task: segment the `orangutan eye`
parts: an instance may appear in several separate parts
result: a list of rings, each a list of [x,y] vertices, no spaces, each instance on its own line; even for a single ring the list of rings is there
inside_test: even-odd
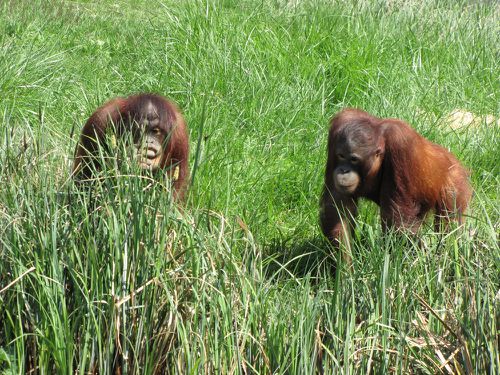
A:
[[[337,154],[338,159],[340,160],[344,160],[345,158],[346,157],[342,154]]]
[[[360,160],[360,158],[356,156],[352,156],[350,159],[351,163],[354,164],[358,163]]]

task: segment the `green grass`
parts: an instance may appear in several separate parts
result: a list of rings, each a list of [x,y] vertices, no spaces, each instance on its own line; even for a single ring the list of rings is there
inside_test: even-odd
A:
[[[91,2],[81,1],[6,0],[0,4],[0,369],[1,373],[110,373],[115,358],[129,358],[120,365],[125,373],[208,373],[311,374],[323,369],[325,373],[499,373],[499,324],[499,127],[484,124],[455,131],[442,124],[450,110],[461,107],[480,115],[500,115],[500,9],[494,1],[321,1],[247,0]],[[452,150],[471,171],[475,193],[465,230],[439,235],[424,227],[420,245],[393,235],[382,236],[376,206],[363,203],[358,220],[352,272],[341,265],[333,272],[336,255],[325,244],[318,227],[318,203],[326,154],[326,136],[329,117],[345,106],[360,107],[375,114],[405,119],[426,137]],[[172,98],[183,110],[191,133],[191,168],[197,172],[184,210],[173,206],[163,183],[135,177],[110,177],[91,195],[76,190],[69,177],[72,156],[79,130],[90,114],[108,98],[142,91],[156,92]]]

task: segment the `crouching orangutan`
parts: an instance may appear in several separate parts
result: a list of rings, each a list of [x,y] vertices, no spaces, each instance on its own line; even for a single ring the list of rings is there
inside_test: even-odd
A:
[[[437,231],[450,220],[456,220],[461,223],[472,194],[468,172],[452,154],[444,148],[425,139],[402,120],[377,118],[364,111],[353,109],[345,109],[332,118],[328,138],[328,150],[323,192],[320,202],[320,222],[323,233],[334,246],[338,247],[341,243],[349,248],[349,241],[353,231],[359,198],[366,198],[379,205],[383,231],[390,227],[407,229],[415,233],[429,211],[433,210],[435,214],[435,227]],[[350,257],[346,255],[345,260],[350,264]]]
[[[120,97],[112,99],[96,110],[87,121],[83,128],[76,148],[73,169],[73,176],[78,182],[92,179],[94,172],[102,168],[99,156],[100,150],[108,153],[110,148],[107,142],[110,134],[114,137],[129,140],[134,145],[129,145],[140,169],[154,171],[164,171],[172,181],[174,199],[182,200],[185,193],[188,176],[189,139],[184,118],[175,104],[163,97],[155,94],[139,94],[124,98]]]

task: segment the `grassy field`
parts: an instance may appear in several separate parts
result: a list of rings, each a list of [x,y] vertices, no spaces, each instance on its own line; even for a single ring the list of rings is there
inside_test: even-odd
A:
[[[420,374],[499,373],[500,285],[499,218],[499,127],[483,121],[454,131],[444,119],[458,107],[481,116],[500,116],[500,8],[495,1],[393,0],[287,1],[283,0],[121,1],[3,0],[0,11],[0,373],[79,374],[108,373],[120,366],[123,373],[219,374],[410,373]],[[422,229],[420,245],[381,232],[377,208],[367,202],[361,207],[353,252],[353,270],[335,266],[337,255],[325,244],[318,227],[318,202],[324,170],[328,119],[346,105],[362,108],[379,116],[403,118],[429,139],[448,147],[470,169],[475,192],[465,230],[434,234],[430,223]],[[180,212],[171,202],[163,182],[134,176],[109,178],[91,195],[76,190],[69,176],[74,147],[82,125],[95,108],[109,98],[143,91],[160,93],[173,99],[182,108],[190,130],[192,185],[186,207]]]

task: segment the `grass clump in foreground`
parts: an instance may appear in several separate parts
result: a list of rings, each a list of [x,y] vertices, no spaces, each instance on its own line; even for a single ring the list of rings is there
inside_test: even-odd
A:
[[[479,114],[499,116],[498,7],[491,2],[401,1],[319,2],[225,1],[155,3],[137,2],[133,4],[7,1],[0,5],[0,239],[0,370],[5,373],[67,373],[108,372],[118,364],[128,373],[311,373],[322,370],[326,373],[499,373],[498,325],[499,256],[498,245],[498,127],[484,124],[455,131],[442,125],[445,114],[462,107]],[[344,106],[361,107],[376,114],[404,118],[429,139],[450,148],[471,170],[475,193],[466,230],[439,235],[424,227],[421,245],[381,234],[375,206],[363,204],[358,220],[352,273],[341,267],[332,272],[335,257],[324,244],[317,226],[318,200],[325,156],[328,117]],[[69,179],[70,161],[79,128],[100,103],[112,96],[152,90],[173,98],[183,110],[190,128],[194,182],[186,208],[181,211],[171,204],[164,183],[129,173],[104,179],[92,196],[76,190]]]

